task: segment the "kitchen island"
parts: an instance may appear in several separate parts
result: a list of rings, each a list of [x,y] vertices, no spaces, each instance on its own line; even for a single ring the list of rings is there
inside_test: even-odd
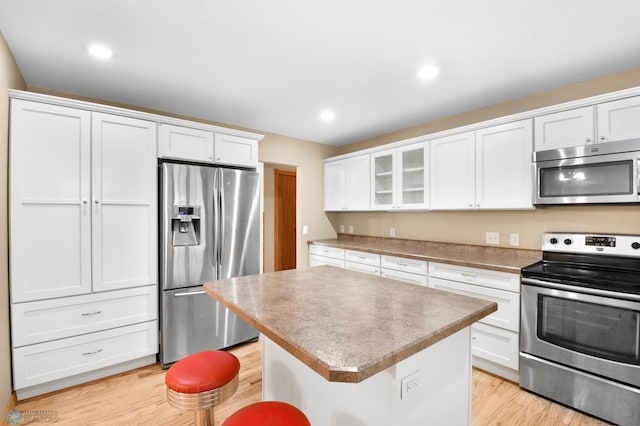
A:
[[[263,334],[263,399],[286,401],[302,409],[314,425],[359,425],[376,426],[442,424],[470,424],[471,376],[470,324],[497,310],[496,303],[327,266],[314,268],[286,271],[241,277],[206,283],[205,290]]]

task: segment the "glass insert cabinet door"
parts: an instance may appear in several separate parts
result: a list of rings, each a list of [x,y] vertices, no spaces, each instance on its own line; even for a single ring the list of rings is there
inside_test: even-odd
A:
[[[426,167],[428,163],[428,146],[426,142],[413,144],[389,150],[382,151],[371,154],[372,186],[372,210],[417,209],[428,209],[428,175]]]

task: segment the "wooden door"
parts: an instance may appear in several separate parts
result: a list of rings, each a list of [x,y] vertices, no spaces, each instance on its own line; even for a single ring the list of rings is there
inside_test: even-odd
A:
[[[292,269],[296,269],[296,172],[292,171],[276,169],[274,172],[274,228],[274,271]]]

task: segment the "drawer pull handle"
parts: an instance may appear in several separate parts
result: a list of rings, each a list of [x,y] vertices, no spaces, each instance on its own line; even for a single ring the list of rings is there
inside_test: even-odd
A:
[[[359,256],[359,259],[366,260],[366,257],[364,256]]]
[[[99,309],[98,311],[87,313],[82,313],[81,316],[92,316],[101,314],[101,312]]]
[[[205,292],[204,290],[201,290],[197,291],[182,293],[176,293],[175,292],[174,297],[187,297],[194,296],[202,294],[206,293]]]
[[[398,266],[405,267],[409,266],[408,265],[408,264],[396,262]]]
[[[83,353],[83,356],[87,356],[94,355],[98,353],[102,352],[102,349],[98,349],[98,350],[91,352],[87,352]]]
[[[463,276],[466,278],[472,279],[476,279],[477,277],[477,275],[476,274],[466,273],[462,273],[462,277]]]

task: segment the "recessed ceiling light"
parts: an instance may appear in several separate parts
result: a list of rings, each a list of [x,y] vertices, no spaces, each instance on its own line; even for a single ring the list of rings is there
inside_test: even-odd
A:
[[[423,67],[418,71],[418,75],[421,79],[426,81],[435,78],[439,72],[438,68],[433,65],[428,65]]]
[[[332,111],[328,110],[323,110],[320,115],[320,119],[325,122],[328,122],[333,121],[334,117],[335,119],[335,115]]]
[[[102,59],[109,59],[113,57],[113,53],[112,50],[107,47],[103,45],[97,44],[92,44],[94,45],[89,45],[87,49],[91,55],[92,55],[97,58]]]

